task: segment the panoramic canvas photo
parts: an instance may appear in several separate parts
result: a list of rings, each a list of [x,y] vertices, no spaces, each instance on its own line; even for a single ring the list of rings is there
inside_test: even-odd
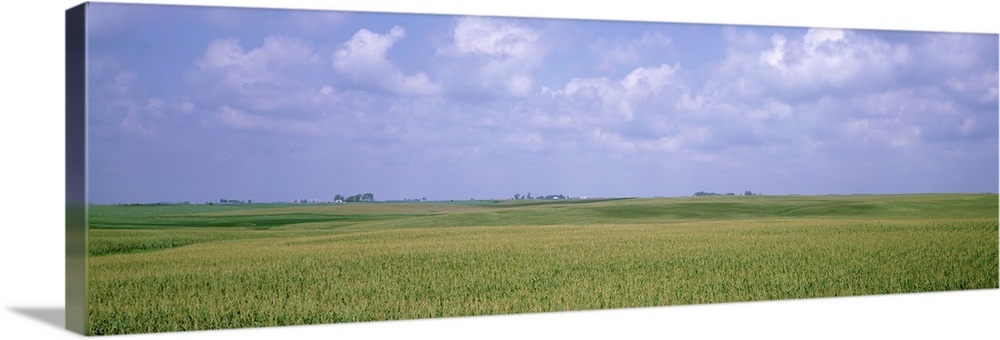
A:
[[[103,335],[665,306],[998,288],[998,38],[997,34],[753,26],[308,10],[88,3],[67,11],[67,71],[68,87],[67,163],[81,167],[67,181],[69,219],[79,218],[81,229],[66,230],[69,273],[66,325],[79,333]]]

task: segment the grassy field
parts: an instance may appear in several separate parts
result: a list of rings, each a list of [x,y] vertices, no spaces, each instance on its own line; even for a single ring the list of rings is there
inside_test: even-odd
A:
[[[329,205],[156,206],[90,206],[89,211],[89,325],[91,334],[113,334],[573,310],[972,289],[998,288],[998,195],[926,195],[798,196],[754,196],[603,200],[392,203]]]

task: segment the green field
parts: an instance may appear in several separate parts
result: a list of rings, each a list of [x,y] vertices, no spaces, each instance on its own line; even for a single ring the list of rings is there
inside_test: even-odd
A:
[[[998,288],[998,195],[936,194],[931,195],[785,196],[731,196],[651,199],[373,203],[330,205],[270,205],[204,206],[199,205],[89,206],[89,333],[114,334],[516,313],[973,289]]]

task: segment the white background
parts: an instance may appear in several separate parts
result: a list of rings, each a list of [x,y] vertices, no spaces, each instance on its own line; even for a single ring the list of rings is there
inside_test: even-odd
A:
[[[233,336],[250,339],[295,338],[414,338],[418,339],[517,338],[766,338],[770,339],[827,338],[903,338],[950,339],[996,337],[1000,310],[1000,290],[991,290],[803,300],[464,318],[137,335],[124,338],[177,339],[201,339]],[[0,337],[8,339],[32,338],[53,339],[77,337],[63,328],[64,284],[64,12],[80,2],[69,1],[7,2],[0,20],[0,61],[2,84],[0,95],[0,211],[3,217],[0,222],[3,269],[0,279]],[[710,0],[661,5],[645,0],[621,0],[590,3],[571,1],[561,3],[521,0],[488,1],[472,4],[468,1],[333,1],[222,1],[160,1],[156,3],[407,12],[662,21],[683,22],[999,33],[996,5],[980,0],[888,2],[845,0],[831,2]]]

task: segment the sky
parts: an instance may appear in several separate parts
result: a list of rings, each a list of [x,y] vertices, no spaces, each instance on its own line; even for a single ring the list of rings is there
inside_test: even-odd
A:
[[[140,5],[90,3],[88,23],[88,191],[92,203],[199,202],[238,199],[262,202],[304,199],[332,200],[335,194],[373,193],[376,200],[414,199],[499,199],[521,195],[563,194],[578,197],[687,196],[697,192],[787,194],[998,192],[998,35],[552,19]]]

